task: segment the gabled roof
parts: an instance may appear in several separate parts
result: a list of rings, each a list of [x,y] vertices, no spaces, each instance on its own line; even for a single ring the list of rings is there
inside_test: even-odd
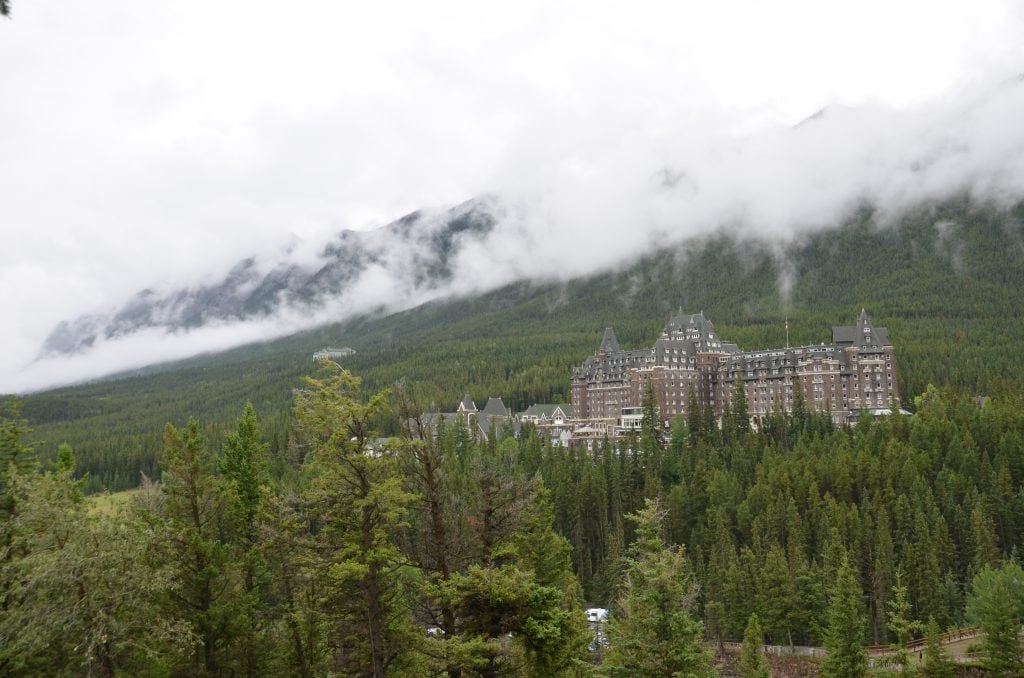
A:
[[[546,418],[550,419],[554,417],[556,410],[560,409],[565,417],[571,418],[572,414],[572,407],[568,404],[535,404],[519,415],[521,416],[534,416],[540,418]]]

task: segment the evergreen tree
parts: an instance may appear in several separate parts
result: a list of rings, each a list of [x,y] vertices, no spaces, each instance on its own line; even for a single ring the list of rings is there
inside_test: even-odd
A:
[[[406,594],[404,559],[395,543],[413,497],[403,489],[395,453],[387,448],[369,449],[373,436],[372,424],[386,409],[387,392],[377,393],[365,403],[360,400],[358,379],[332,362],[325,362],[326,376],[306,379],[306,387],[296,394],[295,413],[301,439],[310,451],[312,480],[303,498],[315,528],[309,565],[322,585],[320,608],[328,623],[328,644],[332,652],[330,671],[379,678],[402,667],[409,657],[415,635]]]
[[[738,374],[734,383],[732,403],[732,419],[731,424],[736,438],[741,441],[746,437],[750,430],[750,421],[746,396],[745,383],[743,379],[742,374]]]
[[[874,558],[871,573],[871,601],[870,620],[874,645],[881,644],[888,635],[885,631],[888,627],[888,604],[892,591],[892,583],[895,571],[895,551],[891,536],[889,514],[884,508],[877,512],[873,542]]]
[[[701,404],[697,397],[697,387],[689,389],[687,401],[686,414],[686,427],[688,434],[688,441],[691,446],[695,446],[697,442],[705,438],[704,421]]]
[[[934,618],[930,618],[926,628],[926,643],[922,665],[918,673],[926,678],[954,678],[956,672],[955,665],[943,648],[938,625]]]
[[[118,675],[165,674],[190,652],[196,640],[187,624],[162,614],[156,606],[157,594],[175,583],[145,570],[144,553],[152,532],[125,508],[112,512],[88,513],[88,503],[81,494],[82,481],[73,480],[74,460],[69,447],[63,446],[54,468],[48,472],[15,477],[11,489],[17,496],[19,508],[14,527],[19,556],[10,564],[16,576],[12,594],[18,603],[0,616],[0,662],[4,675]]]
[[[20,604],[11,590],[17,585],[19,575],[14,564],[16,559],[23,555],[24,544],[16,544],[17,495],[12,489],[20,475],[27,474],[34,464],[31,445],[26,440],[31,431],[26,420],[21,417],[21,401],[12,396],[6,403],[6,415],[0,413],[0,624],[7,618],[8,611]],[[0,650],[0,674],[7,668],[3,652]]]
[[[579,603],[578,585],[571,572],[568,543],[552,531],[552,511],[546,491],[537,479],[525,479],[518,464],[515,440],[507,439],[492,453],[476,448],[469,469],[468,485],[469,503],[465,520],[471,527],[469,538],[473,553],[467,566],[434,586],[430,596],[453,609],[459,634],[438,639],[449,675],[463,670],[487,677],[519,673],[556,676],[568,674],[586,654],[586,621]]]
[[[1024,622],[1024,570],[1018,564],[1010,562],[997,569],[986,567],[974,577],[967,603],[967,616],[970,621],[980,627],[984,633],[982,645],[986,656],[985,665],[992,675],[1001,678],[1021,675],[1024,670],[1024,650],[1020,636]]]
[[[662,469],[664,461],[664,429],[658,405],[653,382],[648,380],[645,386],[642,401],[642,416],[638,445],[632,449],[638,450],[636,472],[642,477],[638,480],[642,483],[642,497],[659,497],[663,491],[662,476]]]
[[[0,415],[0,521],[6,520],[13,512],[15,503],[13,495],[7,489],[11,480],[10,473],[24,473],[31,469],[34,463],[32,445],[26,440],[32,432],[21,413],[21,400],[12,396],[6,403],[6,415]]]
[[[400,383],[394,387],[394,398],[403,436],[401,466],[409,489],[416,497],[411,509],[412,529],[406,550],[410,559],[422,572],[424,591],[421,614],[440,632],[427,637],[425,652],[442,658],[452,654],[447,647],[457,635],[458,631],[455,607],[450,600],[437,594],[467,562],[467,548],[465,536],[460,530],[459,494],[454,486],[459,483],[459,469],[455,463],[453,439],[440,420],[435,435],[413,388]],[[457,662],[446,663],[441,667],[449,676],[458,677],[462,672]]]
[[[793,578],[790,574],[783,550],[776,543],[767,553],[764,566],[760,569],[756,594],[757,608],[759,612],[758,619],[765,619],[764,623],[759,623],[759,627],[764,629],[774,644],[792,644],[793,619],[795,615],[796,595]]]
[[[235,645],[237,654],[236,662],[244,675],[254,677],[265,673],[265,665],[274,648],[268,633],[270,628],[267,612],[268,581],[265,560],[259,544],[259,529],[270,494],[267,453],[252,404],[247,403],[237,424],[236,432],[226,437],[220,462],[228,540],[235,554],[236,562],[241,566],[242,590],[239,601],[240,637]]]
[[[608,628],[609,649],[602,670],[609,676],[713,676],[710,657],[702,642],[702,623],[691,616],[696,593],[683,550],[679,547],[667,547],[661,535],[665,515],[656,501],[648,500],[645,507],[629,517],[637,524],[637,539],[629,548],[623,592],[618,601]]]
[[[314,548],[314,540],[309,530],[310,518],[301,499],[293,495],[271,497],[265,509],[260,545],[266,567],[269,588],[272,595],[264,604],[268,606],[272,625],[269,632],[275,637],[267,668],[268,674],[293,675],[306,678],[327,674],[330,660],[327,638],[329,619],[323,604],[324,594],[330,588],[320,577],[322,569]]]
[[[827,587],[824,571],[821,566],[803,563],[796,572],[797,608],[795,625],[800,629],[801,644],[817,645],[823,642],[825,629],[827,625],[826,613],[827,607]]]
[[[979,500],[971,513],[970,522],[970,531],[972,551],[971,573],[976,574],[982,571],[986,566],[997,567],[1000,560],[1000,554],[997,542],[995,525],[986,508],[984,500]]]
[[[27,473],[33,468],[35,462],[32,449],[27,439],[31,431],[26,420],[21,417],[21,401],[11,396],[6,405],[6,415],[0,414],[0,613],[9,608],[12,603],[9,597],[9,591],[13,581],[7,566],[18,553],[13,543],[14,538],[13,523],[17,513],[17,504],[16,495],[10,489],[16,476]]]
[[[893,599],[889,601],[888,625],[896,639],[896,643],[892,646],[896,653],[896,662],[900,667],[900,672],[906,674],[909,669],[909,655],[907,649],[908,644],[916,631],[920,630],[921,625],[910,618],[910,605],[908,599],[906,586],[902,582],[903,574],[901,569],[897,569],[895,575],[895,582],[893,586]]]
[[[262,436],[252,403],[248,401],[238,422],[236,432],[227,436],[224,443],[223,456],[220,462],[220,471],[234,497],[232,509],[237,516],[245,543],[250,546],[255,539],[255,525],[261,506],[269,490],[270,481],[267,462],[268,445],[262,442]]]
[[[923,510],[917,509],[914,516],[913,543],[907,558],[909,571],[908,586],[915,615],[918,619],[934,616],[938,619],[943,617],[942,590],[942,577],[938,561],[936,542],[932,537]]]
[[[219,480],[214,473],[216,465],[197,421],[192,418],[181,432],[169,423],[165,431],[161,486],[162,502],[151,517],[164,539],[153,544],[149,558],[152,569],[171,577],[174,585],[164,598],[165,614],[190,624],[200,641],[189,672],[211,674],[231,670],[227,664],[235,655],[233,644],[244,626],[245,604],[240,593],[238,565],[229,546],[222,538],[226,508]]]
[[[828,610],[828,626],[825,636],[825,648],[828,653],[822,667],[823,673],[831,678],[860,678],[867,673],[867,659],[862,642],[863,625],[860,606],[860,588],[856,581],[854,570],[844,556],[838,569],[835,581],[830,591]]]
[[[759,624],[757,613],[750,615],[744,634],[739,664],[739,673],[741,678],[770,678],[770,669],[763,648],[764,641]]]

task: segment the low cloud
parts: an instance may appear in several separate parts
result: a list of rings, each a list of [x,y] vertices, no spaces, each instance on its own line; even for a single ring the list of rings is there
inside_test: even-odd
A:
[[[192,0],[154,9],[128,0],[105,0],[75,14],[26,3],[15,20],[0,25],[0,86],[0,316],[10,319],[0,346],[0,392],[37,388],[287,333],[380,306],[401,309],[444,295],[487,290],[521,278],[561,280],[624,264],[643,253],[721,228],[780,244],[811,230],[830,227],[866,201],[892,216],[909,206],[958,193],[1005,205],[1022,198],[1024,162],[1023,12],[1013,3],[993,0],[969,11],[951,3],[869,3],[838,16],[818,3],[728,3],[666,16],[660,4],[625,8],[523,2],[485,11],[475,3],[352,10],[336,3],[299,2],[282,15],[238,1],[211,6]],[[482,194],[497,195],[499,222],[487,238],[462,241],[447,287],[410,288],[399,249],[362,273],[354,288],[316,310],[285,308],[270,318],[168,334],[157,327],[118,341],[102,341],[83,357],[34,361],[46,336],[59,322],[88,313],[110,315],[147,287],[157,294],[216,282],[246,256],[261,273],[285,263],[313,268],[339,230],[376,228],[414,209],[438,210]]]

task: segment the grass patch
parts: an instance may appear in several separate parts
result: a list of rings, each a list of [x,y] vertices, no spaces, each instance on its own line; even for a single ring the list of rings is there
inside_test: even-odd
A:
[[[89,505],[89,514],[111,514],[121,507],[125,506],[140,490],[136,488],[112,493],[108,492],[88,496],[86,499]]]

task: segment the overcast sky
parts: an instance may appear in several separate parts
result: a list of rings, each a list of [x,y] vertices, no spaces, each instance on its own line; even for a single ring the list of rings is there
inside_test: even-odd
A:
[[[144,287],[165,288],[216,278],[242,256],[308,255],[341,228],[372,229],[419,207],[453,205],[482,193],[494,193],[527,207],[519,223],[494,235],[510,255],[501,261],[466,255],[459,276],[483,288],[539,272],[571,275],[615,263],[665,239],[735,221],[754,232],[787,235],[821,225],[864,196],[896,205],[959,188],[1007,200],[1024,184],[1024,86],[1013,79],[1024,71],[1024,9],[1012,1],[627,3],[621,2],[284,2],[180,0],[176,2],[13,0],[13,16],[0,26],[0,392],[26,389],[264,336],[267,327],[224,328],[187,338],[141,337],[133,344],[64,363],[32,363],[43,340],[58,321],[115,307]],[[507,240],[544,250],[526,266]],[[793,126],[826,106],[828,114],[795,130]],[[623,228],[635,235],[629,248],[617,244]],[[666,193],[658,177],[673,176],[676,186]],[[569,247],[586,255],[567,258]]]

